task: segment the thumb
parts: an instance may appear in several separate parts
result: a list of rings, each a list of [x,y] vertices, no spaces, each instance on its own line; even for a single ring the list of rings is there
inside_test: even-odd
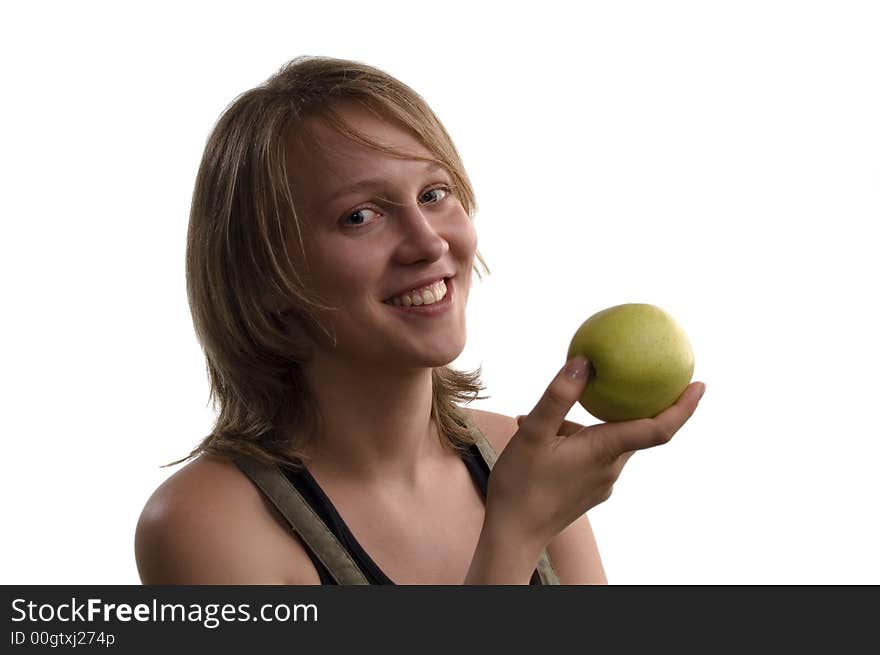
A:
[[[570,409],[580,397],[588,380],[589,364],[588,360],[582,356],[577,356],[569,360],[566,364],[556,375],[532,411],[522,419],[516,417],[521,430],[538,438],[556,436]]]

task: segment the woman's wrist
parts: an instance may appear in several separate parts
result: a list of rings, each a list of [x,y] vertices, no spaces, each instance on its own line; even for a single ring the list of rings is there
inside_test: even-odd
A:
[[[539,540],[527,538],[518,531],[498,520],[489,520],[488,515],[484,522],[483,527],[472,562],[464,582],[467,585],[525,585],[529,583],[545,544]]]

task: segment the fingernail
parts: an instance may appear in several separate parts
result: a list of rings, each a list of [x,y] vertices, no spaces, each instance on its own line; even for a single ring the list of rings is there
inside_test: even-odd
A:
[[[582,356],[579,355],[568,361],[564,368],[565,374],[572,379],[577,380],[584,379],[586,376],[586,359]]]
[[[706,390],[706,385],[705,383],[701,383],[701,389],[698,398],[698,402],[702,398]]]

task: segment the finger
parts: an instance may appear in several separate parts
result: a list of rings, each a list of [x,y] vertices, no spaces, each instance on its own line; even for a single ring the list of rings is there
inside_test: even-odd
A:
[[[558,435],[563,436],[569,436],[585,428],[587,426],[568,420],[564,420],[559,430]],[[520,426],[527,415],[518,415],[516,418],[518,426]]]
[[[589,363],[584,356],[576,356],[568,361],[564,367],[558,372],[534,408],[520,423],[521,430],[535,437],[542,438],[556,437],[568,412],[581,395],[588,380]]]
[[[654,418],[653,421],[659,425],[662,432],[671,436],[675,434],[694,413],[706,389],[706,385],[701,382],[694,382],[687,387],[675,404]]]
[[[705,383],[695,382],[688,386],[676,403],[656,417],[623,422],[602,424],[596,427],[597,434],[602,440],[604,449],[613,459],[627,452],[646,449],[667,443],[689,418],[694,413],[705,388]]]

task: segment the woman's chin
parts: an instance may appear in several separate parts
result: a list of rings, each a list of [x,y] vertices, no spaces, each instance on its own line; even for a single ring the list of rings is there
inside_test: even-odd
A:
[[[460,356],[464,349],[464,343],[451,345],[447,348],[433,350],[432,352],[427,352],[413,353],[409,356],[402,356],[401,361],[408,360],[413,363],[414,367],[434,368],[446,366],[452,363]]]

